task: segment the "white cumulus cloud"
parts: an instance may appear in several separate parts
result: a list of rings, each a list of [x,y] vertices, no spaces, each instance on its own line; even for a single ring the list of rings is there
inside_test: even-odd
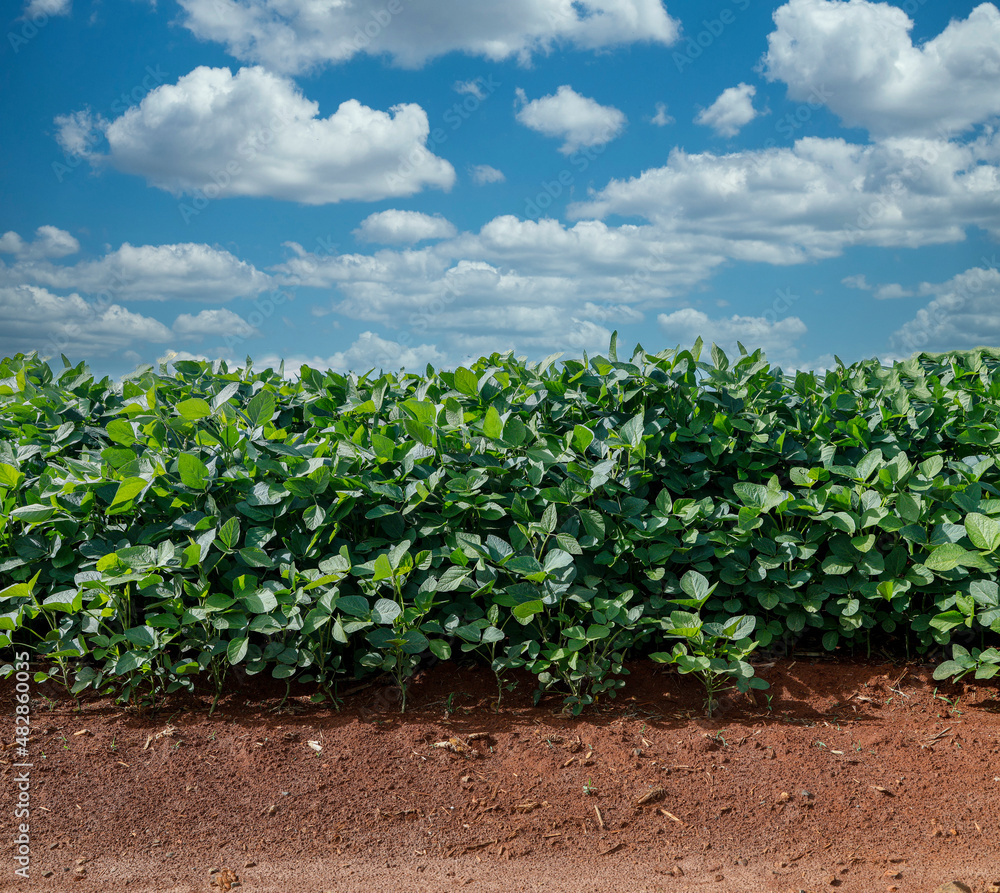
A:
[[[304,365],[321,371],[330,370],[342,373],[350,371],[362,373],[374,368],[386,371],[397,371],[402,368],[410,370],[423,370],[428,363],[440,369],[448,358],[435,345],[425,343],[409,346],[382,337],[371,331],[365,331],[346,349],[334,352],[327,357],[296,355],[282,358],[272,355],[263,356],[258,364],[262,368],[269,366],[276,369],[284,359],[286,374],[297,373]]]
[[[188,314],[179,314],[172,327],[174,332],[181,337],[202,339],[205,335],[222,336],[232,335],[241,338],[260,337],[260,331],[234,312],[224,309],[203,310],[196,315]]]
[[[489,165],[482,164],[471,167],[469,172],[473,182],[477,185],[483,185],[491,183],[505,182],[505,176],[500,170]]]
[[[890,337],[890,346],[906,356],[918,351],[937,352],[971,349],[980,346],[995,346],[1000,344],[1000,272],[996,255],[991,258],[984,257],[982,266],[971,268],[940,284],[923,283],[920,288],[920,293],[934,298]]]
[[[89,108],[63,115],[56,116],[54,122],[57,128],[56,141],[67,155],[85,157],[89,156],[109,123],[102,115],[93,113]]]
[[[13,231],[9,231],[0,236],[0,253],[15,255],[18,260],[30,261],[42,258],[60,258],[76,253],[80,250],[79,242],[69,233],[50,225],[42,225],[37,228],[35,240],[26,243],[19,234]]]
[[[610,227],[599,221],[584,221],[569,229],[556,220],[526,221],[508,214],[491,220],[476,233],[465,233],[420,249],[380,250],[371,254],[317,255],[290,244],[293,256],[272,271],[290,285],[329,289],[334,295],[328,309],[349,318],[384,327],[384,336],[408,347],[433,341],[455,362],[467,355],[514,349],[544,356],[552,352],[606,349],[611,330],[645,319],[645,308],[660,307],[702,280],[725,259],[706,241],[677,236],[661,238],[654,227]]]
[[[873,289],[873,286],[867,282],[865,274],[856,274],[845,277],[841,280],[841,284],[853,289],[864,290],[869,291]]]
[[[895,283],[879,285],[874,292],[874,297],[879,300],[894,299],[914,296],[914,292],[905,288],[901,284]]]
[[[699,336],[707,344],[716,343],[731,359],[740,357],[738,341],[751,352],[761,347],[771,363],[793,367],[798,361],[798,349],[795,342],[807,333],[807,327],[800,318],[793,316],[776,319],[736,315],[726,318],[711,318],[706,314],[691,307],[669,313],[658,314],[657,320],[661,330],[667,338],[682,347],[690,347]]]
[[[72,6],[72,0],[31,0],[25,5],[24,12],[24,18],[32,19],[42,15],[53,16],[61,16],[70,14]]]
[[[568,207],[572,218],[605,217],[612,214],[644,217],[665,231],[715,237],[726,242],[718,248],[731,258],[785,264],[838,255],[850,245],[916,247],[964,240],[968,229],[978,226],[1000,237],[1000,134],[968,144],[918,139],[889,140],[860,146],[841,139],[802,138],[792,146],[721,154],[672,151],[666,164],[626,180],[613,180],[587,200]]]
[[[759,115],[758,111],[753,107],[752,100],[756,93],[756,87],[741,82],[738,86],[728,88],[707,108],[702,110],[695,118],[695,123],[710,127],[722,136],[731,137],[736,135],[742,127]]]
[[[161,301],[175,299],[218,302],[240,297],[253,297],[272,286],[272,277],[225,250],[198,243],[135,246],[126,243],[97,259],[81,261],[71,265],[54,263],[44,258],[28,257],[8,267],[0,267],[0,284],[35,284],[51,289],[110,295],[115,300]]]
[[[667,105],[662,102],[655,103],[656,114],[650,120],[654,125],[662,127],[675,122],[675,118],[667,113]]]
[[[109,295],[115,300],[160,301],[175,299],[194,301],[226,301],[242,297],[254,297],[274,285],[272,278],[228,251],[208,245],[186,242],[170,245],[131,245],[127,242],[97,259],[80,261],[74,264],[57,264],[48,259],[78,251],[80,246],[69,234],[52,226],[39,227],[40,237],[22,249],[17,261],[9,266],[0,265],[0,285],[38,285],[57,290]],[[10,232],[0,238],[0,247],[24,245],[17,233]]]
[[[978,5],[963,19],[953,19],[940,34],[916,47],[910,37],[913,21],[897,6],[865,0],[791,0],[773,13],[776,29],[768,38],[768,50],[763,61],[767,78],[787,83],[789,98],[802,101],[820,99],[848,125],[864,127],[876,137],[912,135],[929,136],[963,131],[1000,114],[1000,12],[992,2]]]
[[[366,201],[413,195],[426,187],[449,189],[456,178],[453,167],[426,148],[429,125],[426,112],[417,104],[399,104],[386,111],[374,110],[353,99],[342,102],[334,114],[321,118],[318,104],[305,98],[293,81],[259,67],[243,68],[234,75],[227,69],[201,66],[179,79],[176,85],[159,86],[110,124],[98,123],[109,146],[106,156],[85,150],[93,164],[107,163],[123,172],[145,177],[149,183],[176,195],[195,194],[210,199],[233,196],[264,196],[315,205],[351,200]],[[94,142],[82,128],[98,119],[81,119],[68,115],[59,136],[64,145],[89,146]]]
[[[678,37],[679,26],[658,0],[476,0],[334,0],[179,0],[185,13],[183,24],[198,37],[224,44],[229,53],[240,60],[264,64],[273,71],[297,73],[325,64],[344,62],[359,54],[388,55],[399,65],[416,68],[432,58],[456,51],[497,61],[514,58],[527,65],[532,57],[562,45],[585,49],[599,49],[636,43],[672,44]]]
[[[75,293],[65,296],[56,295],[44,288],[27,285],[10,286],[0,285],[0,357],[36,351],[43,357],[57,356],[61,353],[80,358],[106,357],[112,352],[128,348],[138,342],[164,343],[172,337],[171,330],[157,320],[130,312],[118,303],[103,301],[89,301]]]
[[[561,85],[555,94],[528,101],[524,90],[518,89],[517,94],[522,106],[516,114],[517,120],[531,129],[550,137],[560,138],[565,141],[558,151],[564,154],[571,154],[580,148],[603,145],[618,136],[625,129],[626,117],[619,109],[609,106],[603,106],[593,99],[576,93],[569,85]]]
[[[453,89],[460,94],[466,94],[474,96],[477,99],[482,100],[488,95],[484,92],[482,84],[483,78],[479,78],[467,81],[461,81],[457,82],[453,85]]]
[[[433,216],[413,211],[392,209],[372,214],[364,219],[354,234],[363,241],[387,244],[415,243],[424,240],[449,238],[456,235],[456,229],[448,220],[439,216]]]

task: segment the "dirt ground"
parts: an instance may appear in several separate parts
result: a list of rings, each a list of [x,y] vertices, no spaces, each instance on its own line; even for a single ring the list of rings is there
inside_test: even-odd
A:
[[[995,683],[936,684],[929,666],[799,660],[760,665],[771,691],[725,697],[717,717],[705,720],[696,683],[656,664],[637,664],[620,696],[576,718],[562,716],[557,696],[533,706],[527,678],[494,711],[495,685],[490,672],[439,664],[413,681],[407,715],[400,717],[395,689],[380,682],[347,693],[340,713],[314,705],[299,691],[277,712],[285,686],[256,682],[238,689],[208,717],[209,698],[177,697],[154,714],[136,715],[101,699],[77,703],[33,682],[30,743],[30,880],[15,876],[14,815],[18,793],[12,681],[0,684],[4,734],[0,774],[0,810],[6,854],[0,853],[0,889],[116,893],[295,893],[468,890],[625,893],[860,891],[933,892],[950,880],[962,881],[975,893],[1000,890],[1000,691]]]

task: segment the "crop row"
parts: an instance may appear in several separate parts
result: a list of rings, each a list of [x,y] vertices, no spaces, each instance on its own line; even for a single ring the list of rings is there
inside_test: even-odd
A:
[[[983,350],[944,356],[920,355],[887,368],[873,360],[818,373],[786,374],[755,351],[733,362],[713,346],[711,363],[700,360],[702,345],[619,360],[614,339],[608,356],[533,364],[499,353],[453,371],[346,376],[303,367],[298,378],[195,361],[141,370],[117,385],[67,361],[58,376],[33,354],[0,361],[0,645],[29,645],[40,668],[38,678],[56,677],[77,693],[90,688],[132,701],[157,698],[206,678],[221,695],[232,667],[316,684],[318,697],[335,699],[338,682],[374,672],[391,672],[402,690],[422,657],[474,656],[492,665],[501,695],[511,670],[526,668],[538,678],[538,692],[559,691],[574,711],[621,686],[625,658],[650,655],[700,677],[713,693],[719,678],[745,689],[760,684],[746,659],[751,650],[811,638],[829,650],[880,647],[914,655],[959,645],[943,672],[992,676],[1000,665],[993,641],[1000,630],[997,550],[1000,546],[1000,470],[997,465],[1000,353]]]

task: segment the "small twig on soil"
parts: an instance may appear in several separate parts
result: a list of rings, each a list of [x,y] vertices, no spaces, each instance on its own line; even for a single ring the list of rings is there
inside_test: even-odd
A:
[[[535,801],[523,802],[525,803],[516,804],[513,808],[514,812],[527,813],[541,807],[546,804]]]
[[[640,807],[656,801],[662,800],[666,794],[665,788],[654,788],[639,798],[635,805],[636,807]]]
[[[595,804],[594,809],[599,827],[603,832],[605,829],[605,824],[601,813],[598,807]]]
[[[475,844],[466,845],[463,850],[462,854],[463,854],[490,846],[500,842],[496,837],[495,839],[488,841]]]

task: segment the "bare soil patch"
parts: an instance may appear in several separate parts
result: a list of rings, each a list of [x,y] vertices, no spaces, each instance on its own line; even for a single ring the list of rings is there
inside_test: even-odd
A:
[[[325,891],[666,891],[932,891],[954,878],[980,893],[1000,888],[1000,694],[995,684],[942,685],[932,681],[930,666],[798,660],[758,666],[771,691],[726,697],[716,718],[704,719],[697,683],[648,662],[634,665],[625,691],[578,718],[563,716],[556,696],[532,705],[532,681],[524,678],[496,713],[494,677],[487,671],[442,664],[416,677],[405,716],[400,716],[394,690],[381,682],[348,693],[340,713],[313,704],[297,689],[279,711],[284,685],[254,681],[223,700],[211,718],[208,698],[175,698],[154,714],[137,715],[99,698],[76,703],[40,686],[31,711],[31,880],[15,878],[12,845],[0,860],[0,890],[153,893],[321,893]],[[6,721],[0,770],[0,813],[9,843],[16,795],[12,684],[4,682],[0,698]]]

